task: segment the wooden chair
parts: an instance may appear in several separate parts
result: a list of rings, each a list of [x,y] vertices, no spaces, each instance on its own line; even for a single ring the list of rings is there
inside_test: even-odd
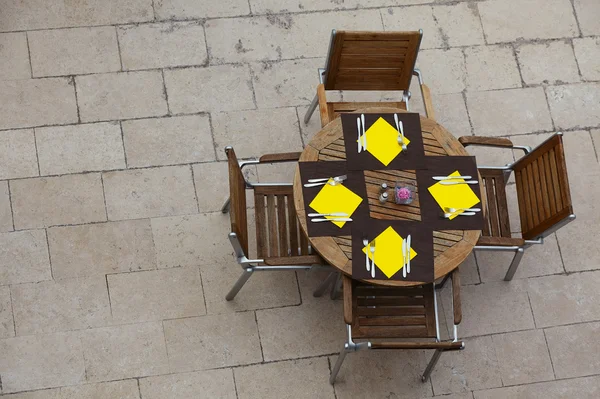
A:
[[[486,223],[475,250],[498,251],[514,251],[515,254],[505,277],[506,282],[513,278],[526,248],[534,244],[542,244],[544,238],[575,219],[571,199],[563,145],[562,133],[557,133],[533,150],[527,146],[515,146],[509,139],[467,136],[458,139],[464,146],[473,145],[522,150],[526,154],[515,162],[501,167],[478,167],[485,186],[485,198],[488,208],[485,217]],[[522,238],[513,238],[511,234],[506,193],[506,184],[511,172],[515,172],[515,177]]]
[[[285,183],[262,184],[246,182],[242,172],[242,167],[249,164],[256,164],[295,161],[299,159],[300,153],[272,154],[262,156],[258,160],[239,162],[232,147],[227,147],[225,151],[228,159],[230,196],[222,210],[230,213],[231,227],[229,238],[234,250],[237,261],[242,267],[243,273],[225,298],[231,301],[255,271],[275,271],[306,270],[313,266],[326,264],[320,256],[312,254],[306,237],[299,228],[293,201],[293,185]],[[248,218],[246,202],[246,190],[254,191],[257,259],[249,259]]]
[[[354,280],[347,276],[343,276],[343,295],[344,317],[347,329],[347,341],[342,349],[330,376],[330,383],[333,384],[347,353],[368,349],[435,349],[434,354],[422,376],[422,381],[426,382],[443,351],[464,349],[464,342],[457,340],[457,327],[462,318],[460,298],[460,282],[458,268],[451,273],[453,298],[452,303],[454,322],[453,339],[448,341],[440,341],[437,302],[433,283],[414,287],[392,287],[371,285]],[[355,342],[358,338],[361,342]]]
[[[411,95],[409,89],[413,74],[418,77],[427,116],[433,119],[434,113],[429,89],[423,82],[421,73],[415,66],[418,53],[423,34],[422,30],[411,32],[358,32],[333,30],[330,41],[328,55],[325,68],[318,69],[320,83],[317,88],[317,94],[313,100],[304,118],[305,125],[307,124],[318,104],[321,117],[321,125],[324,126],[344,112],[351,112],[359,109],[373,107],[386,107],[399,108],[408,110]],[[403,91],[402,101],[392,102],[327,102],[325,90]]]

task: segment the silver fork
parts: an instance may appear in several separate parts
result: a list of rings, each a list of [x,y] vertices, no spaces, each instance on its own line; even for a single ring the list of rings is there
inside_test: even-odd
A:
[[[366,263],[366,270],[369,271],[370,271],[369,255],[370,249],[370,244],[367,238],[365,237],[363,240],[363,245],[367,247],[367,249],[365,253],[366,259],[365,257]]]
[[[374,244],[370,247],[371,257],[371,277],[374,278],[375,278],[375,261],[374,263],[375,255],[376,239],[373,239],[372,244]]]

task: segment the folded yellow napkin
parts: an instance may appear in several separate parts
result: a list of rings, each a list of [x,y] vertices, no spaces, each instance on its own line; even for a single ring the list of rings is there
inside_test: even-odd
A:
[[[390,278],[405,266],[406,261],[402,252],[402,244],[403,238],[390,226],[374,239],[370,244],[372,246],[375,241],[375,247],[374,262],[377,267],[384,273],[387,278]],[[411,247],[410,254],[411,261],[417,254]],[[373,254],[368,252],[369,259],[373,260]],[[362,249],[363,253],[367,253],[367,246]]]
[[[365,133],[367,141],[367,151],[369,152],[383,164],[386,166],[402,151],[402,147],[398,142],[398,138],[399,134],[398,130],[391,125],[384,119],[381,116]],[[404,139],[405,146],[410,143],[405,134]]]
[[[437,182],[437,183],[429,187],[428,190],[441,208],[444,213],[448,213],[450,208],[470,208],[479,203],[480,199],[476,195],[468,184],[443,185],[441,182]],[[464,211],[458,211],[448,218],[452,220]],[[448,176],[459,176],[461,175],[458,170]],[[453,179],[450,181],[464,181],[464,179]]]
[[[315,197],[309,206],[318,213],[326,214],[327,213],[346,213],[349,218],[363,200],[362,198],[340,183],[334,185],[328,184],[334,180],[330,179],[323,187]],[[346,222],[333,221],[333,223],[339,227],[343,227]],[[329,219],[334,219],[337,217],[325,216]]]

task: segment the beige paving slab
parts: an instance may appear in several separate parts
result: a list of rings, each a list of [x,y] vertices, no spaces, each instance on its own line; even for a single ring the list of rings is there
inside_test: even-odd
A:
[[[203,26],[197,21],[192,22],[172,22],[123,26],[118,28],[120,50],[124,69],[128,70],[171,67],[191,65],[201,65],[207,62],[207,53]]]
[[[554,84],[576,82],[580,81],[578,69],[571,44],[567,41],[560,40],[541,43],[533,43],[518,45],[515,50],[517,55],[523,80],[527,84],[541,84],[543,83]]]
[[[421,29],[424,31],[423,39],[421,45],[421,49],[437,48],[446,47],[445,38],[441,33],[433,13],[433,8],[430,6],[417,6],[413,7],[408,7],[396,8],[390,7],[381,11],[382,21],[383,19],[384,30],[389,31],[413,31]]]
[[[476,285],[461,286],[461,298],[463,318],[459,328],[459,336],[468,337],[530,329],[535,327],[527,293],[527,285],[525,281],[513,280],[509,282],[493,282]],[[451,320],[451,312],[450,295],[443,295],[443,301],[447,319]]]
[[[87,380],[94,382],[135,377],[140,377],[167,373],[169,369],[163,329],[160,322],[152,322],[85,330],[80,333],[81,340],[84,354]]]
[[[164,268],[188,266],[199,266],[213,267],[220,264],[226,264],[233,267],[237,264],[233,255],[233,250],[227,237],[230,231],[229,216],[219,212],[194,215],[180,216],[152,219],[152,228],[156,250],[156,254],[159,267]]]
[[[13,312],[11,302],[11,295],[10,291],[9,286],[0,286],[0,338],[7,338],[15,336],[15,330],[14,325]]]
[[[310,103],[316,94],[316,89],[319,83],[317,69],[324,67],[324,59],[301,59],[288,61],[255,63],[251,64],[253,78],[252,79],[256,97],[257,104],[259,108],[270,108],[300,105],[306,105]],[[317,109],[317,113],[313,117],[319,118]]]
[[[283,163],[263,164],[257,166],[258,175],[260,183],[293,183],[295,173],[297,169],[298,163],[296,162],[287,162]]]
[[[13,230],[12,219],[12,213],[10,201],[10,196],[9,192],[8,181],[0,181],[0,233],[12,231]]]
[[[78,121],[76,100],[72,80],[64,78],[49,78],[45,79],[11,80],[0,81],[0,100],[4,106],[0,110],[0,129],[6,129],[47,125],[74,123]]]
[[[38,166],[38,162],[36,154],[36,146],[33,129],[20,129],[18,130],[12,130],[0,131],[0,179],[6,179],[39,176]]]
[[[326,55],[328,44],[332,29],[343,25],[345,30],[374,31],[382,31],[382,23],[379,9],[355,11],[341,11],[305,14],[269,14],[265,16],[220,19],[210,20],[205,24],[208,46],[211,56],[211,63],[260,61],[297,58],[302,57],[322,57]]]
[[[577,273],[567,276],[547,276],[528,280],[528,292],[537,328],[590,321],[600,320],[600,307],[595,288],[600,278],[600,272],[588,272],[584,273]]]
[[[13,285],[11,290],[16,331],[17,335],[29,335],[101,327],[111,324],[111,313],[106,281],[103,276],[89,277]]]
[[[298,118],[300,122],[300,127],[303,141],[304,145],[308,145],[312,139],[315,135],[321,128],[321,124],[320,117],[318,109],[316,109],[308,123],[309,124],[304,124],[304,117],[308,109],[308,106],[300,106],[296,107]],[[316,85],[315,87],[315,95],[316,93]]]
[[[472,338],[465,340],[465,349],[460,351],[454,351],[443,353],[438,362],[431,376],[434,394],[437,395],[453,393],[465,393],[471,390],[477,390],[502,386],[498,361],[493,345],[492,338],[489,336]]]
[[[52,389],[46,389],[35,391],[22,392],[22,393],[9,394],[3,395],[9,399],[61,399],[60,394],[60,388],[54,388]]]
[[[452,134],[456,137],[470,135],[471,129],[465,102],[462,93],[454,93],[450,94],[440,94],[436,95],[432,98],[436,121],[447,129]]]
[[[422,70],[424,75],[424,80],[434,95],[462,92],[466,86],[466,75],[465,58],[461,49],[455,48],[450,49],[437,49],[420,51],[418,61],[418,68]]]
[[[492,0],[478,4],[484,30],[488,43],[508,42],[523,39],[527,40],[536,39],[546,39],[578,36],[578,30],[571,3],[567,0]]]
[[[234,369],[238,397],[242,399],[261,398],[293,398],[322,399],[335,397],[333,387],[328,383],[329,365],[326,357],[288,361],[242,367]],[[307,384],[308,380],[312,382]]]
[[[243,0],[228,0],[217,2],[204,2],[200,3],[193,0],[158,0],[154,5],[157,18],[162,19],[197,19],[210,17],[214,18],[217,17],[236,16],[249,14],[249,5],[247,1]]]
[[[125,380],[73,386],[60,388],[60,399],[95,399],[108,398],[131,399],[140,399],[137,381],[133,379]]]
[[[0,280],[3,285],[42,281],[52,279],[45,230],[32,230],[30,231],[25,231],[6,233],[0,234]]]
[[[132,220],[128,221],[112,222],[78,226],[55,227],[48,229],[48,239],[52,261],[53,276],[57,279],[98,275],[103,275],[111,273],[136,271],[156,268],[156,264],[150,220]]]
[[[544,330],[548,344],[555,372],[558,379],[584,376],[598,374],[600,369],[600,361],[596,355],[600,349],[600,345],[597,339],[600,329],[600,323],[596,322],[564,326],[551,328]]]
[[[68,75],[117,71],[121,69],[116,31],[114,27],[108,26],[101,27],[90,27],[67,29],[42,30],[28,32],[29,47],[33,74],[34,77]]]
[[[502,399],[506,398],[523,399],[556,399],[568,397],[584,399],[593,399],[600,395],[600,376],[589,377],[556,381],[543,382],[535,384],[493,389],[474,392],[475,399]]]
[[[338,3],[332,2],[329,0],[310,0],[299,3],[280,2],[276,0],[250,0],[253,13],[258,14],[288,12],[298,12],[322,10],[326,10],[357,9],[363,7],[378,7],[394,5],[414,5],[426,3],[430,3],[430,0],[370,0],[367,2],[356,0],[346,1]]]
[[[137,72],[127,72],[79,76],[76,77],[78,102],[81,120],[85,122],[118,119],[125,119],[155,116],[163,116],[167,114],[167,105],[162,76],[160,71],[139,71]]]
[[[226,301],[225,297],[243,272],[243,270],[233,259],[229,264],[218,264],[202,267],[201,273],[207,310],[208,314],[213,314],[278,307],[299,305],[301,303],[296,278],[295,272],[291,271],[269,272],[255,272],[233,301]]]
[[[600,80],[600,67],[598,64],[598,59],[600,59],[600,38],[596,37],[596,38],[589,37],[587,38],[577,38],[573,40],[573,44],[576,58],[583,78],[586,80],[595,81]]]
[[[195,164],[192,166],[196,191],[200,212],[215,212],[220,210],[225,201],[229,196],[228,173],[228,167],[226,162],[212,162],[208,163]],[[244,172],[252,172],[253,176],[256,176],[256,171],[254,166],[251,165],[243,169]],[[217,152],[223,150],[217,147]]]
[[[257,327],[254,312],[243,312],[237,313],[205,316],[173,320],[168,320],[163,322],[169,357],[170,371],[178,372],[240,365],[261,362],[262,358]]]
[[[148,21],[153,19],[152,5],[151,0],[129,0],[125,1],[109,0],[101,4],[93,2],[89,3],[71,2],[55,2],[49,3],[43,0],[25,0],[18,3],[8,0],[2,0],[0,7],[3,11],[4,18],[0,30],[4,31],[54,28],[93,25],[102,25]]]
[[[491,136],[499,136],[511,134],[526,133],[543,130],[552,130],[552,122],[546,101],[543,89],[539,87],[535,88],[514,89],[480,92],[467,92],[467,105],[476,135]]]
[[[433,7],[433,14],[439,27],[443,33],[448,46],[452,47],[470,45],[481,45],[485,44],[484,38],[477,6],[473,3],[457,3],[459,4],[443,5]],[[432,32],[424,32],[424,35],[431,35]]]
[[[596,17],[600,11],[600,4],[599,4],[593,0],[574,0],[574,6],[580,26],[583,35],[600,35],[600,21]]]
[[[255,109],[252,92],[252,85],[248,67],[244,65],[224,65],[202,68],[190,68],[171,70],[165,70],[164,75],[171,113],[192,113],[204,111],[224,111],[250,109]]]
[[[127,156],[127,163],[129,167],[140,167],[212,161],[216,159],[211,132],[211,128],[208,115],[190,115],[165,118],[156,118],[126,121],[122,122],[124,143]]]
[[[474,252],[472,252],[465,260],[460,266],[460,280],[462,285],[477,284],[481,282],[478,269],[477,260]]]
[[[346,329],[343,320],[341,301],[332,301],[326,299],[320,302],[307,303],[299,306],[260,310],[256,311],[265,361],[280,360],[329,354],[339,351],[344,343]]]
[[[470,47],[465,49],[465,55],[467,75],[467,86],[469,90],[477,91],[481,91],[521,87],[521,79],[518,68],[516,59],[510,46],[497,45],[495,46],[484,46]]]
[[[27,42],[26,32],[9,33],[0,34],[0,80],[21,79],[27,79],[31,78],[31,72]]]
[[[17,180],[11,182],[10,187],[14,221],[16,229],[24,229],[44,227],[66,224],[76,224],[105,221],[106,215],[100,174],[81,174],[77,175],[66,175],[58,177],[48,177]]]
[[[165,398],[178,399],[194,399],[200,397],[230,399],[236,399],[236,389],[233,377],[233,373],[231,369],[217,369],[196,372],[172,374],[170,375],[158,376],[143,378],[139,380],[141,396],[145,399],[161,399]]]
[[[2,375],[3,393],[7,393],[78,384],[84,382],[86,374],[81,343],[76,333],[57,333],[55,334],[33,335],[0,340],[0,349],[4,355],[0,358],[0,375]]]
[[[141,322],[204,315],[206,311],[204,302],[202,284],[198,268],[174,268],[167,269],[114,274],[106,276],[110,293],[112,314],[116,322]]]
[[[104,173],[103,176],[108,216],[110,220],[115,220],[197,213],[197,206],[190,166],[174,166],[169,167],[112,172]]]
[[[520,264],[513,278],[518,279],[562,273],[564,272],[562,259],[555,235],[551,235],[546,237],[542,245],[535,245],[526,249]],[[514,256],[514,252],[495,252],[479,251],[477,257],[482,282],[503,280],[505,275]]]
[[[99,123],[49,127],[34,129],[41,175],[51,175],[125,168],[125,157],[120,125],[114,121],[113,122]]]
[[[555,86],[549,86],[546,90],[548,101],[557,129],[575,128],[586,126],[596,126],[600,124],[600,83],[588,83],[584,84],[578,84]]]
[[[236,154],[239,159],[260,157],[263,153],[280,153],[302,151],[302,145],[296,112],[293,107],[285,108],[243,111],[235,111],[224,113],[217,113],[212,115],[212,123],[216,148],[220,150],[230,145],[236,150]],[[217,151],[218,158],[226,161],[226,154],[222,151]],[[270,142],[267,149],[264,144]]]
[[[429,359],[430,353],[426,351],[411,350],[403,351],[385,350],[387,351],[364,351],[353,353],[349,353],[346,357],[336,380],[335,389],[336,397],[340,399],[385,397],[396,398],[420,398],[431,397],[432,393],[431,383],[422,383],[420,376],[426,366]],[[330,361],[332,368],[337,360],[337,356],[330,356]],[[325,373],[322,380],[327,381],[329,373]]]
[[[543,381],[554,380],[554,375],[553,368],[543,330],[532,330],[505,334],[501,334],[492,336],[493,343],[498,359],[502,379],[504,386],[526,384]]]

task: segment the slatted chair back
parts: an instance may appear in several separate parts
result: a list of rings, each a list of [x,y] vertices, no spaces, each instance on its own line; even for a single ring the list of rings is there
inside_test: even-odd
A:
[[[294,206],[292,186],[256,186],[254,192],[257,248],[258,258],[280,258],[292,256],[305,255],[309,254],[308,240],[304,234],[300,231]]]
[[[352,280],[352,313],[351,320],[345,321],[352,326],[352,338],[436,338],[436,324],[434,302],[434,289],[433,284],[413,287],[390,287],[369,285]]]
[[[246,183],[235,152],[230,146],[225,149],[228,161],[229,184],[230,190],[230,208],[229,210],[231,226],[231,232],[236,234],[243,250],[244,254],[248,255],[248,227],[246,199]]]
[[[482,195],[485,196],[485,202],[486,206],[483,230],[483,236],[490,237],[499,237],[508,238],[512,237],[510,225],[507,199],[506,194],[506,176],[504,171],[496,169],[479,169],[483,184],[483,191]]]
[[[523,240],[532,240],[544,235],[543,233],[570,216],[573,212],[562,138],[562,133],[554,135],[513,165],[515,176]]]
[[[375,90],[379,91],[398,90],[409,90],[410,84],[422,37],[422,32],[369,32],[333,31],[326,68],[326,74],[324,82],[325,90]]]

